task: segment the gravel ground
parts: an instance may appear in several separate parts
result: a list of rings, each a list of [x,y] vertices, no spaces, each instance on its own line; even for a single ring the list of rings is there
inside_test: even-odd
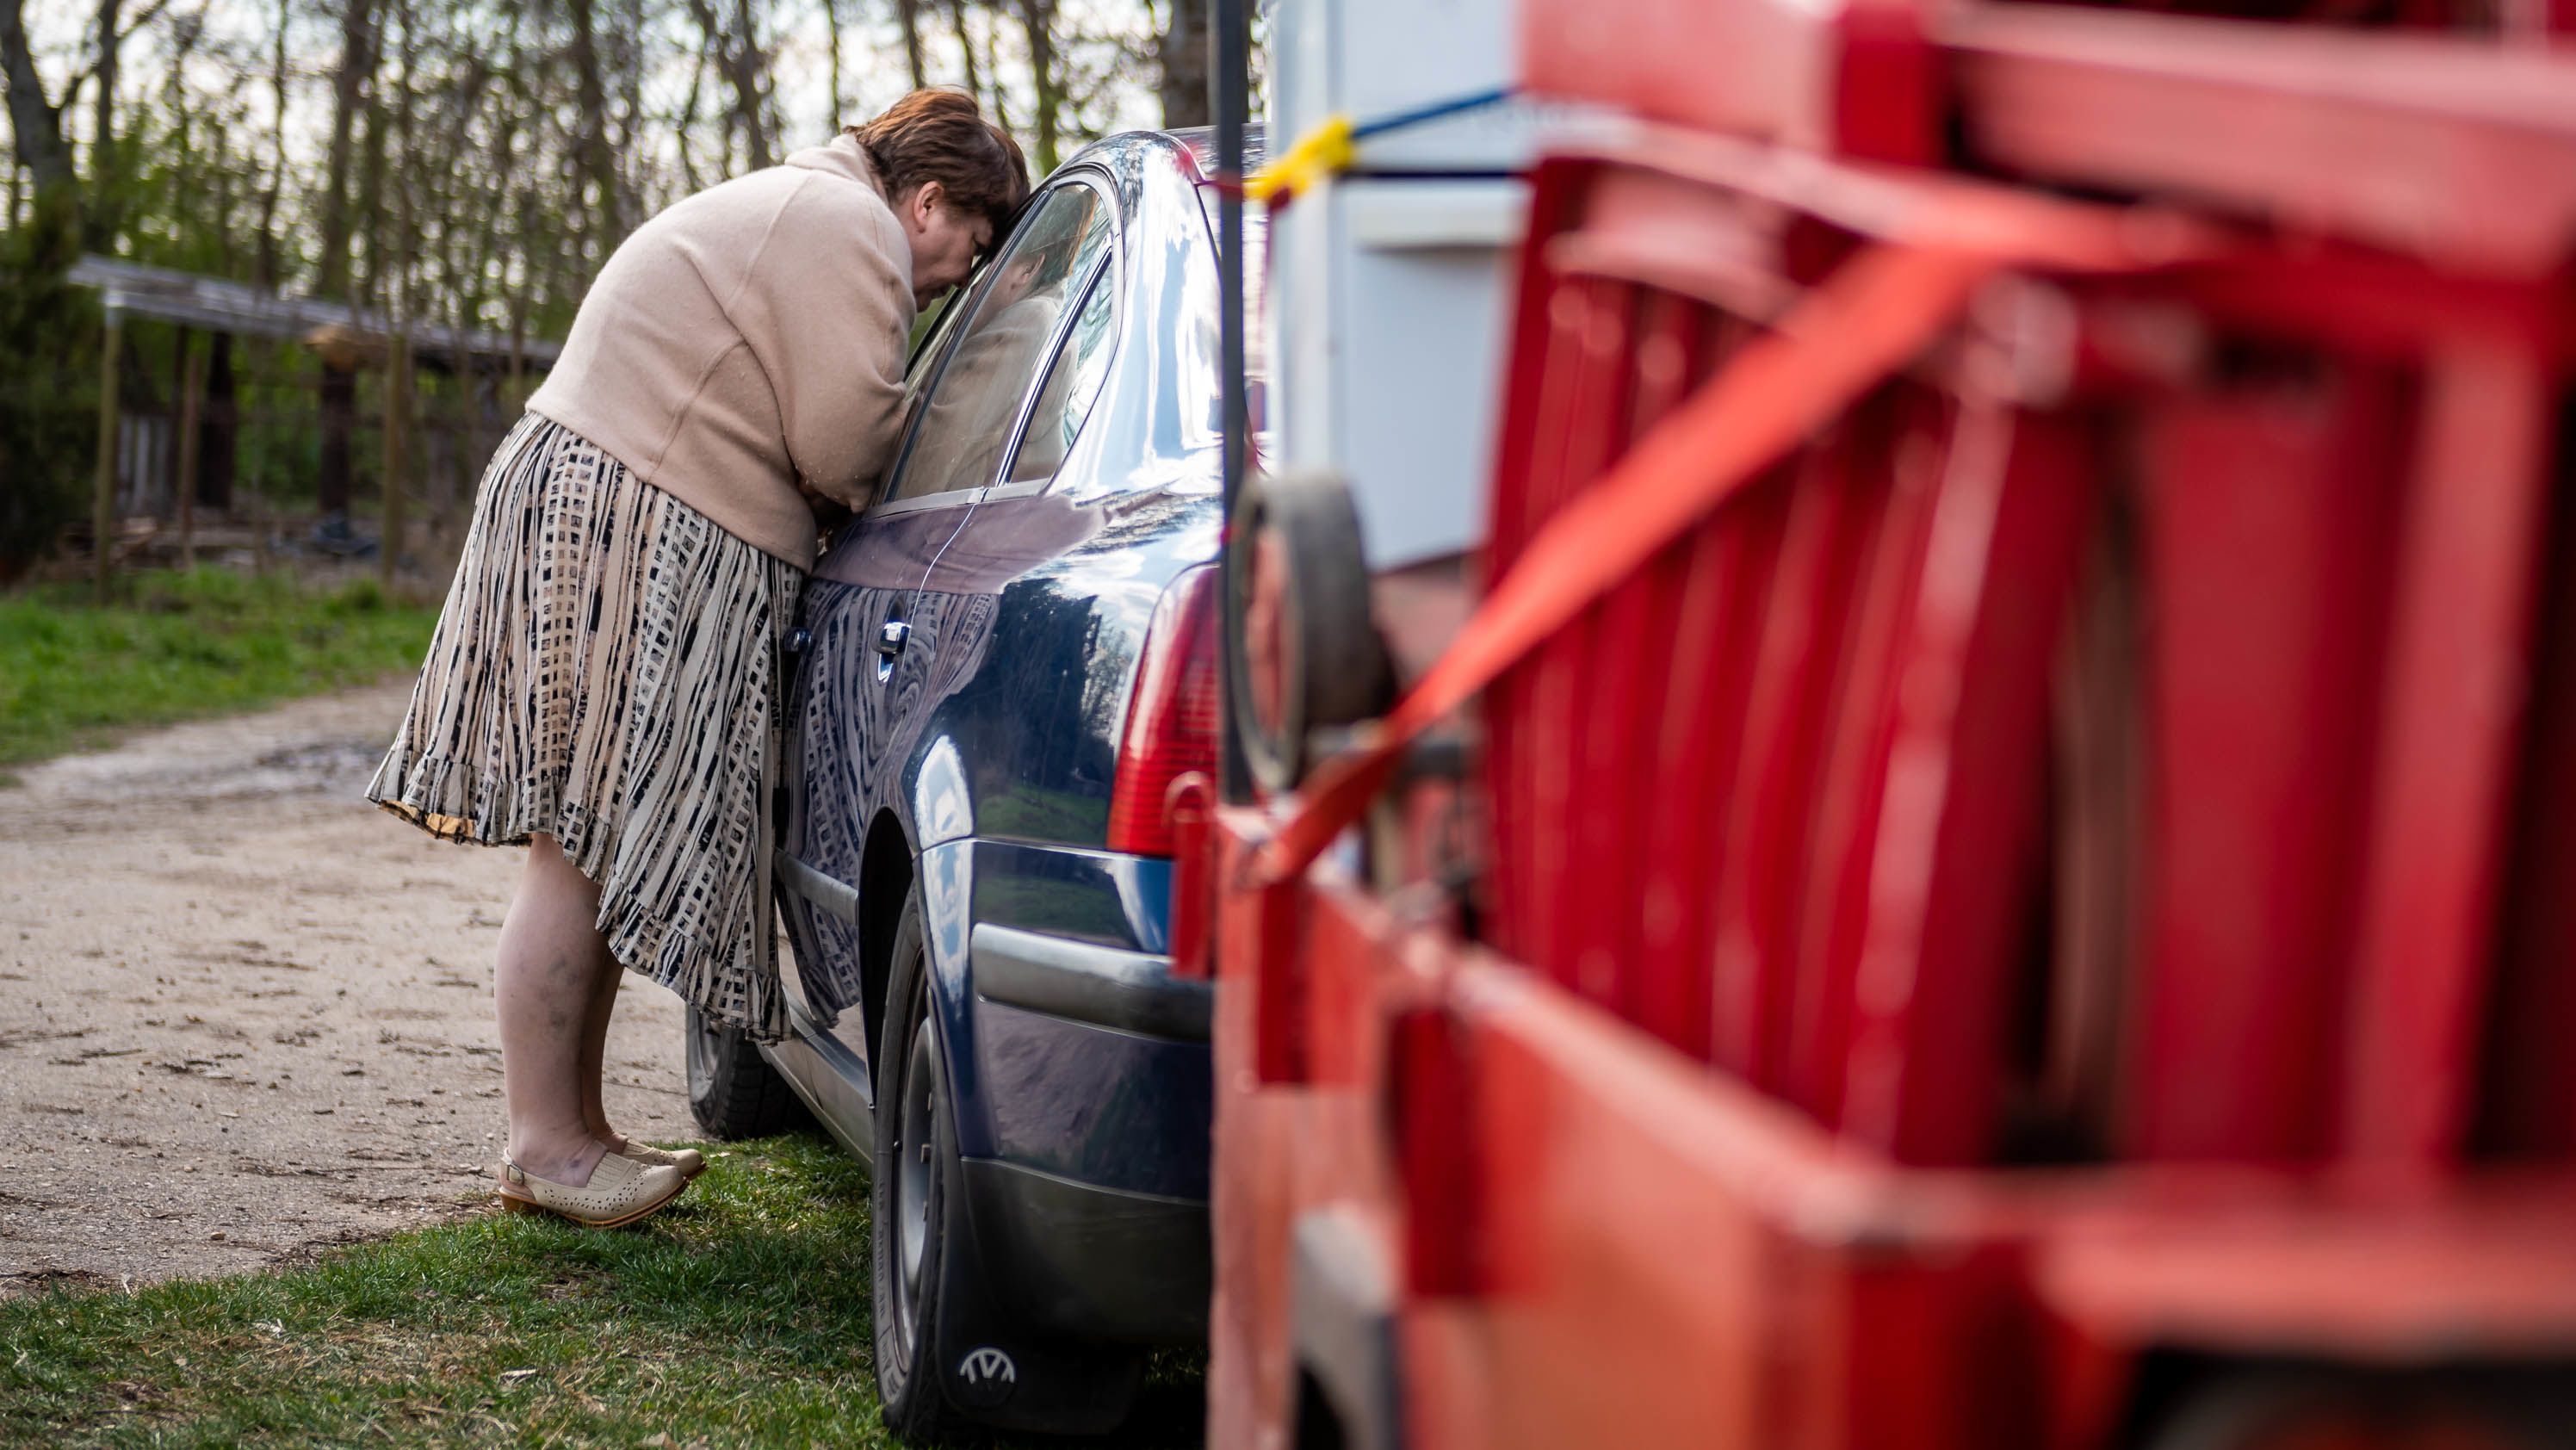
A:
[[[502,1145],[501,1070],[492,995],[492,956],[521,852],[438,842],[359,798],[408,695],[409,680],[156,732],[114,749],[23,769],[23,785],[0,789],[0,1297],[64,1278],[109,1287],[248,1270],[307,1257],[315,1249],[482,1209]],[[606,1043],[606,1104],[613,1125],[647,1143],[697,1138],[684,1093],[681,1002],[665,989],[629,975]]]

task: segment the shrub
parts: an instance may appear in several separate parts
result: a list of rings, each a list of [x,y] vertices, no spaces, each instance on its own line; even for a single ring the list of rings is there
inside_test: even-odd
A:
[[[76,209],[66,189],[42,193],[28,223],[0,235],[0,337],[10,341],[0,352],[0,585],[12,581],[32,562],[51,550],[65,525],[78,513],[94,441],[98,320],[95,302],[66,279],[80,248]]]

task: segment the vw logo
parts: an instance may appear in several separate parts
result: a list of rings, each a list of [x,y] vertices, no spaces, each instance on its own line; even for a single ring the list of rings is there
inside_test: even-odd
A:
[[[971,1350],[961,1362],[959,1374],[966,1385],[979,1388],[989,1388],[1014,1385],[1016,1381],[1016,1367],[1005,1351],[994,1347],[984,1347]]]

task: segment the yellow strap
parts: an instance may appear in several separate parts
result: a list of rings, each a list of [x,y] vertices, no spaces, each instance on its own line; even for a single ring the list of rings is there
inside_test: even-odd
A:
[[[1328,176],[1352,166],[1356,152],[1351,118],[1337,113],[1302,137],[1283,155],[1259,169],[1244,184],[1247,199],[1267,203],[1280,194],[1294,195],[1307,192]]]

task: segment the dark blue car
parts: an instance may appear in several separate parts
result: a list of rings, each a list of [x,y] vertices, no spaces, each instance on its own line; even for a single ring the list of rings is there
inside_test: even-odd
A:
[[[785,1127],[804,1108],[875,1170],[876,1368],[888,1425],[923,1436],[967,1419],[1036,1430],[1106,1429],[1126,1412],[1146,1346],[1204,1339],[1209,1285],[1210,988],[1170,967],[1170,782],[1212,768],[1217,746],[1217,550],[1221,519],[1218,271],[1202,155],[1187,137],[1139,132],[1093,144],[1045,181],[994,258],[944,312],[911,361],[911,417],[881,500],[832,539],[807,586],[794,677],[779,886],[795,960],[784,969],[796,1034],[767,1050],[691,1019],[688,1076],[697,1117],[720,1137]]]

